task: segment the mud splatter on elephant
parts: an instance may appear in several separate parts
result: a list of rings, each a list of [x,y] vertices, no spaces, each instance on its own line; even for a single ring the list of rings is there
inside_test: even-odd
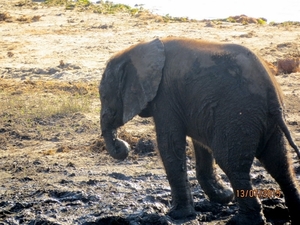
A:
[[[283,145],[286,138],[300,158],[299,150],[292,139],[283,118],[282,111],[283,106],[281,92],[276,82],[260,59],[248,49],[240,45],[208,42],[200,40],[177,38],[167,38],[140,43],[117,54],[110,59],[105,70],[100,84],[101,112],[101,127],[107,150],[113,158],[124,160],[127,156],[129,147],[127,143],[117,138],[116,129],[137,115],[154,118],[156,129],[158,146],[171,188],[173,206],[168,214],[174,219],[194,217],[195,213],[186,170],[185,151],[186,136],[191,137],[194,145],[196,160],[196,172],[199,183],[211,201],[226,203],[230,202],[239,191],[252,190],[249,172],[255,156],[279,184],[285,197],[293,225],[300,224],[300,197],[299,188],[289,160],[289,154]],[[239,206],[239,213],[227,223],[232,224],[255,225],[265,223],[259,198],[246,196],[235,196]],[[215,172],[215,162],[225,172],[230,181],[232,188],[225,186]]]

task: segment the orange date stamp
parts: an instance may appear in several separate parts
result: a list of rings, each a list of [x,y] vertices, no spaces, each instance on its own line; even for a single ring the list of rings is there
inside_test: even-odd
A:
[[[262,198],[280,198],[281,196],[281,190],[265,189],[257,189],[247,190],[239,189],[237,190],[236,191],[236,197],[239,198],[257,198],[255,197]]]

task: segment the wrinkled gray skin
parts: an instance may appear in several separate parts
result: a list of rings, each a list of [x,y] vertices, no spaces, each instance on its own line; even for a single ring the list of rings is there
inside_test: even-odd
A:
[[[171,188],[173,206],[169,213],[172,218],[179,219],[194,217],[195,213],[187,175],[185,145],[187,136],[192,138],[195,150],[197,178],[201,186],[211,201],[226,203],[230,202],[238,190],[252,190],[250,179],[250,168],[255,156],[280,185],[288,207],[293,225],[300,225],[300,196],[295,176],[290,167],[289,155],[284,146],[284,136],[299,155],[299,151],[293,141],[282,117],[282,106],[281,93],[276,83],[263,64],[253,53],[246,48],[235,44],[221,44],[189,39],[169,38],[138,44],[112,57],[108,63],[102,78],[100,86],[100,93],[102,106],[101,113],[101,126],[107,149],[112,157],[122,160],[127,157],[129,148],[127,143],[117,138],[116,129],[137,115],[154,118],[156,129],[158,146]],[[227,223],[248,225],[264,224],[265,220],[259,198],[241,197],[236,196],[240,212]],[[233,190],[223,184],[215,171],[215,161],[229,178]]]

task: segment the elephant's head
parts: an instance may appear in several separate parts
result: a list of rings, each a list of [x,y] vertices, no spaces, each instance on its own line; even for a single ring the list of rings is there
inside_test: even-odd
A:
[[[130,120],[136,115],[140,113],[146,108],[148,103],[152,101],[156,95],[162,76],[162,72],[165,61],[165,56],[163,43],[158,39],[154,40],[153,42],[141,43],[130,48],[114,56],[110,59],[104,72],[99,87],[101,103],[101,126],[102,134],[104,138],[107,150],[112,157],[117,159],[124,160],[127,156],[130,147],[126,142],[117,138],[116,129]]]

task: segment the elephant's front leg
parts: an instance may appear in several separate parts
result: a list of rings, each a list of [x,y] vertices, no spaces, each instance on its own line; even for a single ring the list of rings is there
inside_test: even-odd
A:
[[[195,212],[193,204],[193,201],[189,186],[187,174],[186,159],[185,147],[186,141],[186,137],[184,132],[180,127],[176,127],[164,126],[158,125],[157,120],[156,122],[157,138],[158,146],[160,153],[167,175],[168,180],[171,188],[172,200],[172,207],[168,215],[174,219],[181,219],[193,217],[195,216]]]
[[[215,165],[214,160],[212,154],[208,149],[204,148],[201,144],[194,140],[193,141],[195,151],[196,163],[196,168],[197,178],[199,183],[204,191],[211,201],[221,203],[227,203],[233,200],[234,196],[232,189],[223,184],[222,180],[220,178],[216,173]]]

